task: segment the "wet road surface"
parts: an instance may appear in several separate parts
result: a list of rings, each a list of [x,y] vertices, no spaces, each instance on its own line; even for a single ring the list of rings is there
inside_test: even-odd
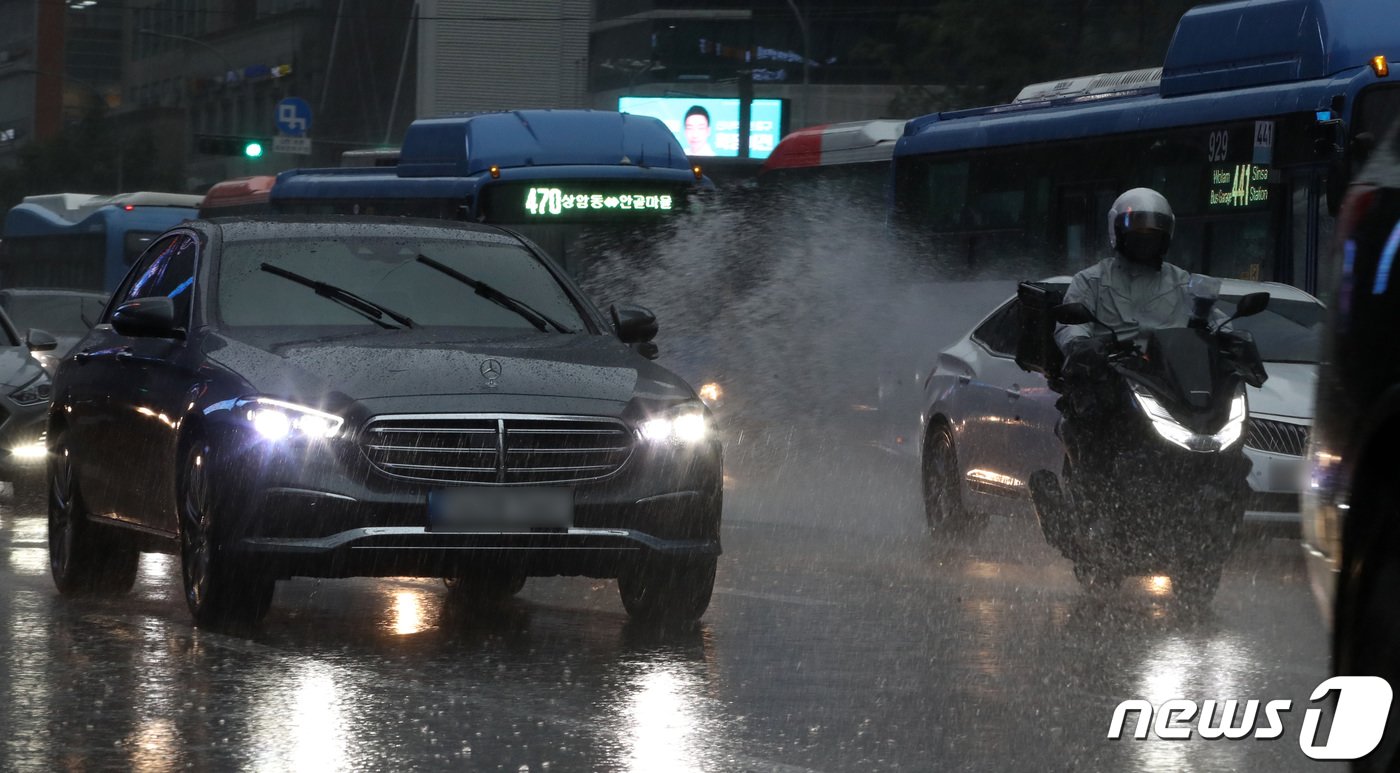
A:
[[[912,470],[875,449],[847,447],[842,453],[783,454],[779,466],[732,465],[718,587],[711,609],[696,631],[653,631],[629,624],[611,581],[533,578],[518,598],[499,610],[446,608],[440,582],[421,580],[297,580],[279,584],[272,613],[257,632],[241,637],[194,629],[187,618],[173,557],[145,555],[133,594],[115,598],[62,599],[48,577],[45,519],[37,511],[0,510],[0,770],[595,770],[1310,770],[1324,767],[1301,754],[1296,740],[1309,693],[1326,675],[1325,641],[1296,542],[1278,539],[1249,542],[1230,565],[1212,611],[1199,618],[1181,613],[1166,590],[1142,578],[1105,597],[1086,596],[1031,522],[994,519],[974,541],[941,544],[924,534]],[[1113,708],[1125,698],[1165,699],[1293,699],[1282,740],[1107,740]]]

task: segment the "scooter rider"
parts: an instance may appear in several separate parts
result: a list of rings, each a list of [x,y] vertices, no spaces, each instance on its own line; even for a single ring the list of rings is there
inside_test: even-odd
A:
[[[1103,325],[1110,327],[1118,340],[1137,338],[1157,329],[1188,326],[1193,307],[1188,287],[1192,274],[1164,260],[1174,232],[1175,218],[1169,203],[1161,194],[1149,188],[1134,188],[1119,195],[1108,212],[1109,242],[1115,254],[1075,274],[1062,302],[1084,304],[1102,324],[1056,325],[1055,341],[1066,357],[1061,371],[1066,391],[1058,404],[1063,418],[1058,429],[1082,482],[1094,489],[1108,482],[1093,480],[1107,473],[1115,453],[1112,426],[1121,399],[1106,359],[1106,346],[1112,341]]]
[[[1119,195],[1108,212],[1109,242],[1115,254],[1076,274],[1063,298],[1064,303],[1081,302],[1102,322],[1112,328],[1119,338],[1138,335],[1154,329],[1187,326],[1192,308],[1188,289],[1191,273],[1164,261],[1174,230],[1175,218],[1169,203],[1161,194],[1149,188],[1134,188]],[[1068,361],[1101,358],[1104,343],[1102,327],[1091,323],[1083,325],[1056,325],[1055,339]]]

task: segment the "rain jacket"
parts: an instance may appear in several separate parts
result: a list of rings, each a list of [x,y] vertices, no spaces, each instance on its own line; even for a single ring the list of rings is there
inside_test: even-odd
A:
[[[1189,272],[1165,262],[1156,272],[1113,256],[1079,272],[1074,277],[1063,299],[1064,303],[1081,302],[1101,321],[1112,328],[1119,339],[1137,337],[1156,329],[1187,326],[1192,310],[1192,300],[1188,292]],[[1063,352],[1071,340],[1105,332],[1096,323],[1082,325],[1056,325],[1055,340]]]

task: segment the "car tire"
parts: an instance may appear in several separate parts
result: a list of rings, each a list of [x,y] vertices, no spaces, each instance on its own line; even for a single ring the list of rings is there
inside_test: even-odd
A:
[[[69,595],[89,593],[126,593],[135,584],[140,554],[132,541],[112,527],[104,527],[91,521],[80,494],[69,449],[59,444],[49,462],[48,534],[51,575],[60,594]]]
[[[182,587],[191,614],[197,626],[216,628],[256,624],[267,614],[275,589],[275,579],[248,572],[239,568],[224,547],[225,519],[238,505],[239,500],[218,489],[217,482],[210,472],[218,464],[212,459],[209,446],[196,443],[188,450],[180,479],[178,498]]]
[[[447,598],[449,603],[462,606],[503,603],[520,592],[526,583],[527,577],[522,573],[503,571],[487,573],[477,573],[469,572],[445,578],[444,582],[447,588]]]
[[[966,527],[970,520],[962,500],[961,481],[953,435],[947,424],[938,423],[930,432],[925,442],[922,458],[922,477],[923,499],[927,529],[931,534],[943,531],[957,532]]]
[[[625,573],[618,578],[619,593],[625,609],[633,619],[646,623],[664,622],[687,623],[697,621],[706,611],[712,596],[716,576],[717,558],[711,557],[699,559],[667,559],[650,561]]]

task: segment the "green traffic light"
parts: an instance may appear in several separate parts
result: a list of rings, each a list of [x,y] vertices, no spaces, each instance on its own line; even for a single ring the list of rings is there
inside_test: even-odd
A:
[[[244,149],[244,155],[249,158],[260,158],[263,154],[263,147],[261,143],[255,141],[246,143]]]

